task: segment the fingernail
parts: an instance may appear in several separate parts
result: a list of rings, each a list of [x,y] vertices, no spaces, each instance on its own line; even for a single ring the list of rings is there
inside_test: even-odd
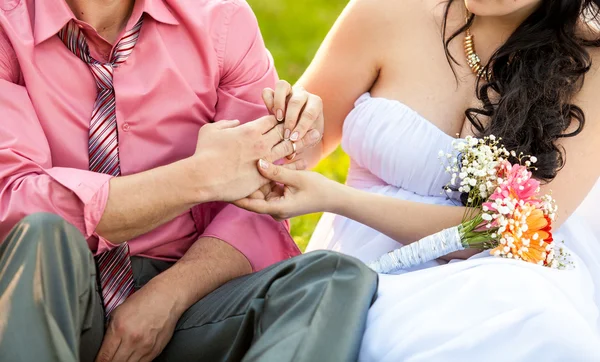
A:
[[[263,169],[268,169],[269,167],[269,163],[262,159],[260,159],[259,162],[260,167]]]
[[[291,131],[288,129],[286,129],[284,133],[284,139],[287,139],[285,140],[289,139]]]
[[[321,136],[319,131],[315,130],[314,130],[310,132],[309,136],[309,140],[312,144],[312,142],[317,142],[320,138]]]
[[[295,132],[291,135],[290,140],[295,142],[296,141],[299,139],[299,133],[297,132]]]
[[[277,117],[277,120],[281,122],[282,120],[283,122],[283,111],[280,109],[278,109],[276,113]]]

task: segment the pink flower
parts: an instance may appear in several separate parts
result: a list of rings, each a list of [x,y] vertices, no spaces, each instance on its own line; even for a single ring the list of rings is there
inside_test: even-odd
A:
[[[525,201],[533,199],[540,185],[539,181],[532,178],[532,174],[527,167],[517,164],[512,165],[507,161],[503,161],[499,166],[498,177],[502,178],[502,183],[499,184],[495,193],[490,196],[491,201],[501,198],[512,198]]]

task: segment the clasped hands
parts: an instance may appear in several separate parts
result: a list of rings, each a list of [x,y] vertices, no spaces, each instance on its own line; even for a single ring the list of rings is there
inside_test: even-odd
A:
[[[236,206],[258,213],[269,214],[279,221],[295,216],[314,212],[335,210],[335,201],[340,199],[337,195],[344,190],[339,184],[317,173],[304,171],[310,161],[304,157],[307,150],[315,146],[321,141],[324,128],[323,106],[320,98],[301,88],[292,88],[286,81],[279,81],[275,90],[266,88],[263,93],[263,99],[267,107],[279,122],[283,121],[283,142],[273,147],[271,154],[261,158],[258,163],[258,171],[266,183],[259,189],[246,197],[233,202]],[[279,160],[284,155],[288,160],[282,165],[273,164],[273,160]],[[274,128],[278,133],[282,125],[278,125]],[[314,157],[318,160],[322,154],[318,152]],[[287,155],[280,153],[279,146]]]
[[[324,128],[323,106],[320,98],[299,87],[292,87],[286,81],[279,81],[275,89],[265,89],[262,96],[270,115],[242,125],[237,121],[221,121],[206,125],[199,131],[196,153],[192,156],[191,171],[197,186],[204,194],[199,198],[202,202],[213,201],[231,202],[239,207],[259,213],[270,214],[278,220],[301,214],[318,211],[321,207],[322,195],[327,193],[325,185],[337,184],[316,173],[303,171],[308,166],[307,151],[320,143]],[[280,165],[273,164],[280,160],[285,161]]]

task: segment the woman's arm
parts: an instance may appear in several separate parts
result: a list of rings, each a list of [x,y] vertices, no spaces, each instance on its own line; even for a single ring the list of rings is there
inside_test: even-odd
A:
[[[255,212],[271,214],[276,218],[283,219],[305,214],[323,211],[335,213],[360,222],[404,244],[413,242],[448,227],[459,225],[466,210],[462,207],[423,204],[357,190],[330,180],[318,173],[306,171],[294,171],[262,161],[259,164],[259,170],[263,176],[284,186],[278,185],[263,199],[244,199],[237,202],[238,206]],[[591,90],[600,88],[600,75],[595,68],[588,78],[588,82],[576,100],[586,114],[587,124],[583,132],[578,136],[561,140],[560,145],[568,156],[565,166],[551,183],[542,187],[541,193],[552,193],[559,207],[558,216],[553,225],[555,230],[561,226],[582,202],[600,176],[600,148],[598,144],[600,132],[600,103],[595,101]]]
[[[313,149],[310,157],[303,155],[309,166],[314,166],[322,158],[328,155],[339,145],[342,135],[343,122],[353,107],[360,95],[370,90],[378,77],[382,61],[380,57],[385,46],[390,43],[389,28],[386,24],[390,17],[389,8],[396,2],[387,0],[351,0],[328,34],[310,65],[297,84],[311,93],[318,95],[323,100],[324,128],[322,143]]]
[[[461,223],[465,209],[461,207],[433,205],[418,203],[370,193],[354,189],[329,179],[317,173],[308,171],[295,171],[265,162],[260,162],[259,170],[263,176],[285,186],[278,185],[264,198],[253,199],[249,198],[235,202],[237,206],[256,212],[270,214],[277,219],[285,219],[300,215],[322,211],[335,213],[357,221],[377,230],[395,240],[404,243],[410,243],[449,227],[455,226]]]
[[[461,224],[465,211],[464,207],[436,205],[414,202],[371,193],[355,189],[338,183],[339,187],[332,188],[335,196],[330,199],[327,206],[328,211],[359,222],[372,228],[403,244],[413,242],[447,228]]]
[[[288,171],[271,165],[260,172],[266,177],[286,185],[285,189],[274,189],[265,200],[241,200],[237,205],[258,212],[271,214],[278,218],[285,218],[308,213],[323,211],[338,213],[367,225],[403,243],[413,241],[459,223],[462,219],[464,208],[421,204],[353,190],[328,180],[318,174],[302,171]],[[379,0],[354,0],[348,6],[330,33],[313,62],[299,83],[310,92],[318,94],[323,100],[325,119],[325,132],[322,147],[325,155],[330,152],[340,143],[343,121],[352,108],[354,102],[362,92],[369,90],[377,77],[381,62],[375,55],[381,41],[389,41],[389,34],[380,34],[382,26],[378,25],[388,21],[390,10],[384,7],[374,9],[379,5],[392,2]],[[552,193],[559,207],[559,214],[553,226],[556,231],[581,203],[600,176],[600,105],[596,90],[600,88],[600,76],[596,60],[600,57],[599,50],[593,49],[594,68],[586,75],[584,87],[573,102],[581,107],[586,117],[586,125],[582,133],[574,137],[561,139],[556,143],[565,150],[566,164],[552,183],[542,186],[542,193]]]

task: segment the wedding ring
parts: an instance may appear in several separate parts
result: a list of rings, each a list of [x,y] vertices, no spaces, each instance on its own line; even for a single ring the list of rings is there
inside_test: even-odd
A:
[[[296,156],[296,151],[297,147],[295,143],[294,142],[290,142],[292,143],[293,153],[290,155],[285,157],[289,160],[293,160]]]

